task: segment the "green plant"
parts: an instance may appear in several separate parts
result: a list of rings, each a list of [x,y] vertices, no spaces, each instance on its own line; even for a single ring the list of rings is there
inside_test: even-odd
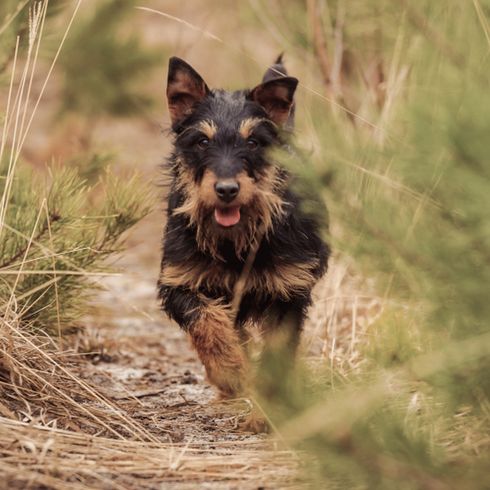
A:
[[[327,488],[482,489],[488,486],[490,371],[490,345],[488,287],[490,280],[489,164],[489,74],[488,65],[490,4],[485,1],[463,2],[337,2],[322,11],[318,2],[307,2],[307,7],[319,9],[302,38],[311,40],[306,51],[318,61],[315,70],[322,71],[322,55],[343,65],[348,56],[351,70],[363,74],[368,60],[377,58],[384,72],[373,87],[367,81],[360,87],[349,76],[339,77],[337,91],[324,80],[325,92],[306,90],[311,104],[302,123],[313,132],[311,163],[290,161],[290,166],[328,203],[335,230],[331,236],[335,249],[349,252],[369,275],[374,275],[386,300],[383,315],[370,327],[359,350],[363,363],[353,372],[341,373],[341,383],[320,382],[310,391],[285,387],[269,406],[285,434],[310,451],[313,470]],[[316,43],[314,33],[319,23],[327,43]],[[372,89],[381,90],[383,98],[370,99]],[[345,94],[354,89],[356,102]],[[282,418],[287,406],[289,422]]]
[[[83,311],[85,300],[96,285],[93,280],[99,274],[108,273],[106,258],[120,249],[122,234],[147,213],[148,207],[147,192],[135,178],[122,180],[107,171],[95,187],[89,187],[74,169],[52,167],[47,175],[37,175],[29,168],[23,166],[18,168],[12,184],[11,196],[6,215],[0,243],[0,302],[8,315],[14,315],[26,325],[54,333],[58,329],[73,326],[74,322]],[[0,171],[0,194],[4,191],[7,173],[5,164]]]
[[[64,328],[72,326],[83,310],[84,300],[96,286],[93,280],[97,275],[108,272],[106,258],[120,249],[122,234],[146,214],[149,208],[148,191],[135,177],[127,179],[119,178],[104,170],[110,157],[102,154],[79,156],[70,168],[52,164],[46,172],[37,171],[22,161],[22,150],[38,105],[30,103],[35,71],[40,53],[40,42],[46,18],[61,13],[60,2],[50,2],[20,2],[17,9],[9,2],[2,6],[8,13],[5,29],[11,29],[9,40],[17,34],[19,41],[14,45],[27,47],[26,52],[15,49],[10,60],[11,45],[4,45],[1,53],[6,55],[5,69],[12,64],[12,80],[3,116],[3,131],[0,152],[0,304],[2,319],[47,332],[60,334]],[[52,63],[53,68],[64,45],[62,40]],[[48,74],[38,99],[42,96],[52,70],[48,70]],[[97,97],[94,93],[86,91],[83,95]],[[22,69],[13,69],[22,62]]]

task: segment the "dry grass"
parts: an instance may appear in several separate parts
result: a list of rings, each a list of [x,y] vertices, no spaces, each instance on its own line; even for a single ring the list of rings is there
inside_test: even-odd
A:
[[[292,451],[277,448],[279,443],[256,438],[205,441],[191,438],[185,443],[168,442],[167,432],[156,424],[152,427],[137,421],[145,410],[126,410],[124,401],[110,400],[96,386],[84,381],[80,374],[86,367],[86,361],[71,350],[61,351],[49,337],[28,335],[14,325],[3,322],[0,332],[0,455],[0,473],[9,488],[25,488],[31,484],[35,488],[44,485],[48,488],[154,488],[159,483],[192,485],[201,482],[213,483],[213,489],[223,485],[228,488],[239,483],[241,488],[254,487],[261,483],[286,487],[290,483],[298,484],[296,473],[298,458]],[[177,409],[172,407],[164,413],[170,420],[173,411],[178,413],[178,418],[191,426],[196,407],[184,403]],[[127,393],[128,407],[134,407],[136,398],[158,393]],[[219,414],[232,418],[236,416],[237,408],[221,406]]]
[[[311,362],[326,361],[340,373],[346,374],[359,368],[363,361],[359,348],[364,342],[370,326],[380,317],[386,304],[389,300],[378,295],[374,282],[364,279],[360,274],[355,272],[355,264],[347,257],[335,254],[330,261],[328,274],[321,280],[314,290],[313,299],[313,306],[310,310],[305,329],[304,348]]]
[[[27,333],[13,323],[3,320],[0,329],[0,388],[3,400],[0,404],[0,410],[3,415],[15,418],[14,413],[22,414],[25,421],[42,423],[48,426],[59,426],[92,434],[106,434],[123,440],[130,436],[138,440],[156,440],[144,428],[140,427],[117,407],[73,372],[79,358],[71,351],[61,351],[49,336],[35,336]]]
[[[274,450],[263,443],[252,442],[237,448],[225,443],[213,443],[206,448],[202,443],[192,444],[144,443],[133,441],[122,441],[9,420],[0,417],[0,472],[8,488],[24,488],[32,484],[55,489],[122,488],[152,488],[165,483],[166,487],[184,488],[206,483],[214,488],[235,486],[239,483],[240,488],[257,488],[258,481],[273,487],[287,488],[298,483],[294,478],[295,460],[294,455],[290,451]]]

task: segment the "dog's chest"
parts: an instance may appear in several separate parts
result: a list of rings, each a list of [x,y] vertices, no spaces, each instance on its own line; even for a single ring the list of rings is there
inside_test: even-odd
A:
[[[160,281],[170,286],[179,286],[214,297],[232,297],[235,286],[242,272],[244,262],[236,260],[225,261],[219,260],[209,260],[197,259],[177,264],[163,264]],[[247,277],[244,292],[255,297],[259,300],[263,300],[267,298],[274,299],[289,300],[296,294],[309,290],[315,282],[314,269],[317,264],[310,262],[292,263],[270,256],[265,260],[256,261]]]

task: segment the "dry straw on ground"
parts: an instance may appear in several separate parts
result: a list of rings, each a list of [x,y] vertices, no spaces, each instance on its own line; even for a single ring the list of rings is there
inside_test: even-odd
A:
[[[43,485],[53,489],[122,488],[155,488],[159,484],[165,483],[167,487],[183,488],[206,482],[214,488],[222,486],[230,487],[239,484],[241,488],[256,488],[258,483],[285,488],[296,482],[293,476],[296,460],[289,451],[273,450],[261,442],[244,444],[239,448],[226,443],[213,443],[211,448],[198,443],[174,444],[139,442],[90,436],[82,433],[32,425],[0,417],[0,444],[1,450],[0,471],[9,488],[26,488],[31,482],[37,487]]]

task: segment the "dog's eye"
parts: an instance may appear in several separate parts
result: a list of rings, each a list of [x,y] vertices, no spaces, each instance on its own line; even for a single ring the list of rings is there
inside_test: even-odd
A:
[[[259,144],[258,145],[258,141],[254,139],[248,139],[247,142],[247,148],[252,151],[257,149]]]
[[[205,138],[201,138],[197,143],[197,146],[202,150],[207,149],[209,145],[209,139]]]

